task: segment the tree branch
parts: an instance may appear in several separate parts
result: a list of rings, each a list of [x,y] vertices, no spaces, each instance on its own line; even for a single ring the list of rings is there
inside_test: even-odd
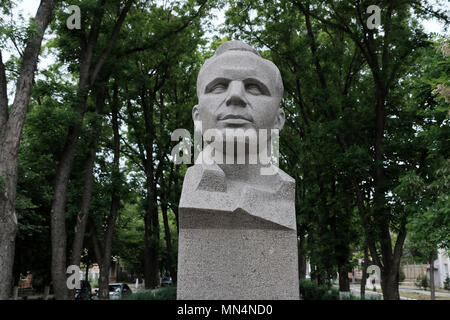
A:
[[[11,36],[9,37],[11,41],[16,49],[21,59],[23,56],[23,51],[21,50],[20,49],[17,44],[13,36]]]
[[[2,60],[2,53],[0,49],[0,137],[1,135],[2,129],[4,128],[6,123],[8,119],[8,103],[7,88],[6,71],[5,66]]]
[[[117,56],[118,58],[135,53],[147,50],[152,49],[158,46],[159,42],[164,39],[171,37],[181,32],[189,26],[200,14],[207,3],[209,1],[205,0],[204,0],[195,14],[188,19],[188,21],[179,27],[164,34],[159,37],[152,42],[150,42],[142,46],[133,48],[120,53]]]
[[[86,90],[89,83],[89,72],[91,68],[92,60],[94,53],[95,47],[99,36],[101,23],[104,15],[104,8],[102,8],[106,0],[99,0],[97,5],[101,10],[94,18],[89,33],[87,43],[83,34],[81,38],[81,43],[82,53],[80,67],[80,77],[79,86],[81,90]]]
[[[120,14],[115,24],[111,35],[108,40],[108,46],[99,59],[95,67],[90,79],[90,85],[92,86],[95,82],[97,76],[111,52],[119,36],[120,30],[123,23],[134,1],[135,0],[128,0],[125,5]]]
[[[39,29],[28,41],[24,51],[23,56],[20,74],[16,87],[16,91],[12,108],[5,128],[6,132],[5,141],[1,141],[8,146],[10,154],[14,156],[17,155],[27,110],[31,95],[33,81],[41,46],[45,31],[50,21],[53,10],[55,4],[55,0],[42,0],[40,4],[35,17],[36,25]]]
[[[122,137],[121,136],[121,140],[130,152],[127,152],[122,149],[122,153],[123,153],[133,161],[133,163],[134,163],[144,171],[145,171],[144,167],[142,166],[142,162],[146,161],[144,160],[142,155],[138,152]],[[136,157],[142,158],[140,160],[136,159]]]
[[[93,245],[94,251],[95,256],[97,260],[97,263],[100,264],[102,263],[102,256],[101,252],[102,252],[101,246],[97,232],[97,229],[94,221],[92,217],[90,216],[89,215],[88,222],[91,239]]]

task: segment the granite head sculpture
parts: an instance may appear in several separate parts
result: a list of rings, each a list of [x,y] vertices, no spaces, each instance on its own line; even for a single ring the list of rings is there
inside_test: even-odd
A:
[[[261,57],[253,48],[239,41],[229,41],[220,46],[213,57],[204,63],[197,80],[198,105],[193,108],[192,116],[196,126],[197,146],[193,150],[199,150],[195,165],[189,167],[186,172],[179,204],[178,273],[177,299],[203,299],[248,300],[299,299],[297,237],[295,207],[295,180],[278,167],[276,156],[271,155],[277,143],[269,143],[268,134],[283,128],[285,116],[280,104],[283,93],[283,86],[279,70],[273,63]],[[258,162],[252,162],[255,143],[258,150]],[[199,132],[203,138],[203,150],[199,140]],[[261,161],[265,152],[267,161]],[[222,162],[223,158],[233,160]]]
[[[259,53],[252,47],[240,41],[229,41],[222,44],[216,51],[213,57],[207,60],[200,70],[197,80],[198,105],[194,106],[192,113],[194,123],[201,123],[202,134],[209,129],[218,129],[224,136],[227,129],[253,129],[257,131],[264,128],[270,133],[270,129],[282,130],[285,120],[285,115],[280,106],[281,99],[283,94],[283,85],[280,73],[277,67],[270,61],[261,57]]]

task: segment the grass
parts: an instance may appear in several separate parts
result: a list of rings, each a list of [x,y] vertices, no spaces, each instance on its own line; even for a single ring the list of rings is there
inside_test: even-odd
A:
[[[400,296],[403,297],[415,299],[420,300],[431,300],[430,294],[411,292],[400,291]],[[435,299],[438,300],[450,300],[450,297],[448,297],[436,296]]]
[[[174,286],[169,286],[167,287],[166,287],[154,290],[143,290],[125,297],[124,300],[176,300],[176,287]]]
[[[423,293],[421,293],[406,291],[399,290],[400,296],[402,297],[414,299],[419,300],[431,300],[431,296],[430,291],[426,291]],[[450,300],[450,297],[436,296],[435,295],[435,300]],[[377,289],[377,292],[382,293],[381,289]],[[435,291],[438,292],[446,292],[444,291]]]
[[[361,299],[360,295],[356,295],[352,293],[348,296],[344,296],[339,299],[342,300],[379,300],[382,298],[378,296],[368,295],[366,294],[364,299]]]

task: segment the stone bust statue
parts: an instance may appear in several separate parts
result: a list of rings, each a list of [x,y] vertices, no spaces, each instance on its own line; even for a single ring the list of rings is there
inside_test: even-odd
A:
[[[225,173],[228,179],[235,179],[244,180],[248,183],[264,186],[273,181],[272,177],[264,177],[268,175],[274,175],[276,170],[269,170],[269,163],[263,165],[258,157],[265,152],[271,154],[271,130],[275,129],[278,131],[282,129],[285,121],[285,115],[279,104],[283,94],[283,85],[278,68],[270,61],[262,58],[257,51],[245,43],[238,41],[228,41],[220,46],[213,57],[206,62],[200,71],[197,81],[198,104],[193,108],[192,115],[195,124],[200,124],[200,130],[206,144],[210,143],[209,136],[205,133],[213,129],[220,135],[223,142],[223,147],[216,144],[215,153],[215,159],[224,160],[218,165]],[[244,134],[249,132],[253,133],[254,140],[249,141],[248,137],[234,142],[234,138]],[[247,145],[252,142],[258,147],[253,150],[256,161],[251,163],[249,156],[253,149]],[[266,131],[267,135],[261,135],[267,140],[268,144],[257,139],[256,135]],[[232,152],[226,148],[226,142],[234,144],[236,148],[231,148]],[[242,149],[238,147],[239,141],[245,145]],[[200,160],[204,160],[205,155],[201,154]],[[261,170],[261,165],[266,167],[265,171]],[[195,125],[198,131],[199,125]],[[243,161],[238,161],[239,157]]]
[[[283,91],[283,84],[279,70],[272,62],[261,57],[255,49],[240,41],[227,41],[219,47],[212,58],[206,61],[199,73],[197,81],[198,104],[191,110],[196,130],[202,134],[205,147],[196,159],[196,164],[189,168],[185,176],[179,208],[179,250],[178,299],[298,299],[298,278],[295,203],[295,180],[268,161],[259,161],[262,154],[271,154],[271,131],[283,129],[285,115],[280,106]],[[206,273],[210,282],[202,279]]]

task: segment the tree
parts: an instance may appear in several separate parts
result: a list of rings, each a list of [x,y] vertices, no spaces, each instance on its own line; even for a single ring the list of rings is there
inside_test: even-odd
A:
[[[32,90],[34,75],[43,37],[49,23],[55,3],[53,0],[42,0],[32,24],[32,29],[27,40],[21,59],[21,66],[15,90],[14,100],[10,110],[8,104],[7,86],[5,65],[2,60],[2,54],[0,50],[0,299],[5,299],[9,297],[12,281],[12,271],[14,260],[15,241],[18,225],[17,217],[15,211],[19,146],[27,110]]]
[[[287,113],[285,129],[281,133],[281,166],[296,179],[296,203],[299,243],[299,261],[305,261],[305,255],[309,255],[314,270],[312,277],[322,283],[335,277],[335,273],[339,270],[341,290],[349,291],[349,284],[347,275],[351,270],[350,261],[350,247],[354,231],[351,222],[355,213],[353,201],[349,196],[347,169],[359,166],[360,174],[364,172],[364,151],[354,147],[350,152],[356,155],[358,159],[352,159],[350,154],[341,155],[341,149],[336,138],[358,129],[358,123],[353,120],[352,106],[357,105],[357,96],[352,89],[361,77],[358,73],[363,66],[361,54],[340,31],[324,30],[319,24],[313,22],[309,14],[303,14],[293,3],[285,2],[263,5],[254,1],[232,2],[232,7],[227,13],[227,29],[231,36],[241,37],[259,47],[269,48],[263,54],[278,66],[282,74],[285,90],[285,95],[281,105]],[[246,13],[252,8],[258,11],[252,20]],[[330,105],[337,106],[331,110]]]
[[[77,109],[79,114],[77,123],[70,127],[64,150],[57,168],[54,186],[54,198],[51,211],[52,233],[52,276],[56,299],[68,299],[68,294],[66,284],[66,245],[67,241],[66,234],[65,216],[68,184],[82,127],[84,116],[86,112],[89,93],[94,86],[105,63],[109,58],[120,35],[121,28],[134,1],[128,0],[122,7],[120,3],[99,0],[97,6],[92,6],[88,3],[83,3],[86,7],[84,12],[90,12],[91,21],[82,24],[82,28],[76,36],[77,41],[72,42],[61,51],[62,55],[73,49],[74,43],[79,43],[81,50],[77,50],[79,65],[78,94]],[[67,39],[74,40],[72,35],[67,34],[71,30],[60,29],[60,44],[67,44]],[[118,13],[111,21],[106,21],[105,11],[108,7]],[[111,28],[111,32],[106,31],[106,34],[101,34],[102,27],[108,24]],[[70,55],[63,57],[62,61],[74,56],[71,51]],[[85,30],[88,24],[91,30]],[[107,43],[98,43],[103,40]]]
[[[424,50],[422,59],[419,68],[423,70],[419,81],[413,81],[410,86],[414,96],[415,105],[419,107],[414,110],[416,114],[416,125],[421,128],[415,140],[422,147],[420,166],[405,173],[399,180],[399,184],[394,190],[396,203],[408,213],[409,248],[413,255],[427,262],[430,266],[430,279],[431,299],[435,299],[434,276],[434,261],[436,257],[438,248],[450,249],[450,242],[448,236],[450,232],[450,221],[449,217],[450,205],[448,194],[448,188],[450,176],[450,150],[445,140],[450,132],[446,123],[449,119],[448,108],[444,90],[437,90],[439,85],[445,85],[448,81],[448,74],[450,66],[449,54],[445,52],[445,42],[437,41],[433,46]]]
[[[446,166],[436,171],[437,180],[428,185],[425,184],[422,178],[413,172],[401,178],[401,184],[395,189],[398,195],[406,204],[407,210],[412,210],[410,221],[408,225],[409,237],[409,249],[414,257],[418,258],[427,262],[430,266],[430,282],[431,300],[435,300],[434,269],[434,262],[437,257],[437,252],[438,248],[446,249],[450,248],[448,237],[450,230],[450,219],[448,218],[450,210],[450,205],[447,192],[441,189],[450,182],[450,162],[447,160]]]
[[[112,256],[118,256],[134,278],[144,275],[147,288],[158,287],[160,273],[168,273],[176,280],[177,260],[178,202],[187,165],[175,165],[171,160],[171,133],[178,127],[193,131],[191,111],[196,102],[196,79],[200,67],[221,43],[231,38],[239,38],[258,48],[262,56],[274,62],[281,71],[285,90],[282,107],[286,113],[286,124],[280,138],[280,167],[296,179],[296,205],[300,277],[306,276],[306,260],[311,261],[313,281],[329,286],[338,273],[340,292],[349,290],[348,274],[355,263],[355,250],[366,264],[378,264],[382,271],[382,289],[386,300],[398,298],[398,264],[405,240],[427,262],[438,247],[448,248],[449,221],[448,184],[449,173],[448,42],[441,39],[433,43],[420,27],[417,17],[435,16],[447,19],[424,1],[400,1],[378,2],[381,12],[381,27],[370,30],[366,24],[368,1],[230,1],[222,34],[209,40],[206,31],[211,31],[210,9],[224,3],[202,0],[156,2],[119,0],[75,0],[70,3],[81,6],[81,30],[66,28],[67,13],[58,9],[50,25],[57,36],[44,46],[59,58],[35,79],[21,80],[32,92],[22,137],[16,135],[27,110],[7,103],[7,82],[25,72],[23,48],[38,33],[12,30],[0,19],[0,37],[13,39],[22,57],[13,57],[4,63],[0,54],[0,175],[18,172],[14,198],[17,223],[14,231],[12,211],[0,211],[0,228],[2,242],[16,232],[13,278],[31,271],[36,286],[43,287],[53,279],[57,299],[66,299],[66,264],[97,263],[101,266],[101,296],[107,298],[108,273]],[[11,205],[11,183],[0,177],[0,205]],[[7,142],[20,143],[17,168]],[[0,245],[0,265],[9,258],[3,255],[7,246]],[[3,279],[4,267],[0,272],[0,286],[11,287]],[[11,119],[22,117],[15,128]],[[0,2],[0,8],[7,8],[8,1]],[[66,2],[57,2],[61,9]]]
[[[194,7],[195,2],[189,2],[177,9],[183,14],[178,17],[172,13],[173,8],[162,8],[156,7],[150,12],[141,12],[139,28],[133,30],[128,40],[132,43],[147,35],[149,30],[166,30],[165,38],[159,35],[151,41],[160,41],[152,50],[134,52],[126,61],[129,67],[125,70],[122,79],[125,88],[126,110],[123,118],[128,125],[124,151],[134,166],[143,175],[142,187],[145,192],[145,207],[146,213],[144,217],[145,227],[144,275],[146,288],[153,288],[159,286],[160,276],[159,277],[161,255],[159,214],[158,203],[162,206],[163,218],[165,222],[168,208],[176,209],[174,197],[178,198],[179,186],[166,187],[166,182],[162,181],[166,173],[170,171],[168,158],[171,146],[170,133],[177,128],[191,126],[190,115],[190,111],[195,102],[195,79],[199,62],[196,52],[197,46],[202,42],[201,38],[202,31],[200,20],[208,11],[208,2],[202,1],[199,8]],[[164,227],[166,247],[170,250],[171,244],[167,222]],[[180,181],[178,170],[173,168],[172,179]],[[175,262],[169,261],[169,269],[173,274]],[[175,193],[170,192],[175,189]]]
[[[285,147],[292,150],[292,156],[298,157],[299,152],[311,154],[311,161],[301,163],[300,179],[318,187],[320,196],[315,202],[326,199],[325,190],[331,190],[334,182],[328,181],[323,177],[341,177],[340,182],[349,187],[344,191],[353,193],[353,204],[357,209],[372,259],[381,269],[383,295],[385,299],[399,299],[398,288],[398,270],[403,245],[406,235],[406,217],[404,211],[394,212],[388,195],[396,185],[399,177],[406,171],[402,164],[406,161],[410,167],[417,164],[420,146],[411,145],[406,136],[412,137],[414,133],[411,127],[412,117],[408,110],[408,94],[400,84],[406,78],[415,70],[414,64],[420,56],[420,48],[429,46],[426,35],[420,27],[412,13],[422,17],[430,14],[448,22],[447,16],[434,10],[424,1],[414,1],[410,3],[394,1],[380,3],[382,32],[367,27],[365,9],[373,3],[369,1],[330,1],[325,3],[316,1],[281,1],[271,5],[249,0],[242,2],[232,2],[226,23],[228,31],[269,49],[275,63],[287,69],[282,75],[285,82],[293,79],[292,101],[285,102],[285,107],[296,106],[290,112],[297,123],[297,134],[300,139],[309,140],[312,134],[317,134],[317,141],[312,137],[310,147],[301,149],[291,137]],[[312,70],[314,74],[309,82],[302,81]],[[311,173],[314,182],[309,180],[303,172]],[[404,143],[400,153],[396,151],[398,143]],[[251,20],[248,13],[251,9],[256,10]],[[396,242],[392,243],[391,233],[395,234]]]
[[[106,220],[102,225],[104,226],[103,248],[102,255],[97,258],[100,264],[99,293],[101,299],[109,299],[109,292],[108,288],[109,280],[110,264],[112,256],[112,246],[113,236],[121,205],[121,196],[124,192],[123,188],[124,182],[123,183],[124,178],[120,170],[120,139],[119,128],[120,124],[118,119],[118,115],[120,111],[117,82],[115,81],[113,85],[113,96],[110,102],[111,112],[111,118],[113,134],[113,141],[112,145],[113,153],[113,160],[111,170],[111,199],[109,215]]]

